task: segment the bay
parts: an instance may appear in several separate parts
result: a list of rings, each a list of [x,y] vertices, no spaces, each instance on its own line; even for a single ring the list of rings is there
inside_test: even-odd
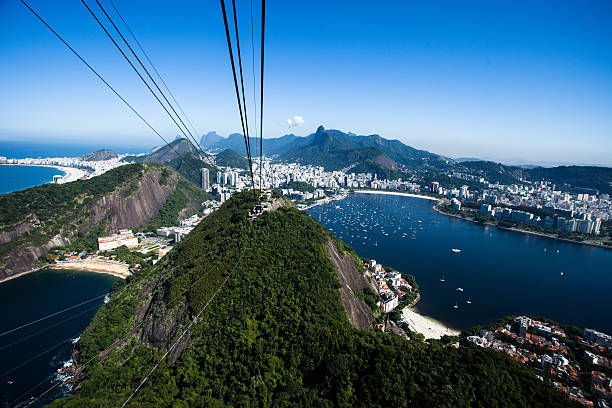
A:
[[[52,385],[57,376],[56,370],[70,360],[73,344],[87,326],[98,309],[103,303],[103,296],[110,291],[117,278],[109,275],[82,271],[56,270],[46,269],[0,283],[0,308],[2,315],[0,322],[0,407],[15,407],[20,402],[26,401],[32,396],[37,396]],[[33,406],[41,406],[70,391],[66,386],[55,388]],[[6,334],[3,334],[35,320],[89,300],[101,296],[92,301],[52,317]]]
[[[0,165],[0,194],[5,194],[52,182],[54,175],[65,175],[65,172],[51,167],[35,166],[7,165]]]
[[[109,148],[118,153],[139,153],[148,149],[141,147],[110,146],[102,145],[83,145],[71,143],[60,143],[4,140],[0,140],[0,156],[19,159],[28,158],[67,157],[77,157],[104,148]],[[0,194],[5,194],[52,182],[54,174],[64,175],[64,172],[50,167],[36,166],[22,166],[0,165]]]
[[[461,329],[492,322],[509,315],[525,314],[548,317],[561,323],[593,328],[612,334],[612,250],[571,243],[482,225],[437,213],[432,209],[433,201],[403,196],[356,193],[329,206],[313,207],[309,213],[356,250],[359,255],[415,276],[421,289],[422,299],[417,306],[418,312],[437,319],[454,328]],[[453,248],[462,252],[452,252]]]

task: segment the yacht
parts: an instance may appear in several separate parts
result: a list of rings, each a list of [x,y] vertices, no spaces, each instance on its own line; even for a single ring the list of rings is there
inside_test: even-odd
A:
[[[467,298],[469,299],[467,300],[466,301],[467,304],[471,304],[472,302],[471,303],[471,298]]]
[[[465,290],[463,288],[459,287],[455,289],[457,290],[455,291],[462,292]]]
[[[462,251],[459,249],[454,248],[450,250],[454,253],[459,253]]]
[[[457,301],[456,303],[453,307],[453,308],[458,309],[459,307]]]

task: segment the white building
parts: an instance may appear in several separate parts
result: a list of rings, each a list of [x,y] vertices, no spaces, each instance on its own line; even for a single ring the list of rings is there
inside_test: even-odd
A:
[[[210,187],[209,170],[208,168],[201,168],[200,172],[201,174],[201,188],[206,191],[210,191]]]
[[[112,249],[117,248],[124,245],[129,248],[137,247],[138,243],[138,238],[133,235],[132,230],[124,229],[118,231],[120,233],[105,237],[99,237],[98,242],[99,250],[103,251]]]

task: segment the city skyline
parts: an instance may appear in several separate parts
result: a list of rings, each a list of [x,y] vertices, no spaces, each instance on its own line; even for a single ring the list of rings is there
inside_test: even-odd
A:
[[[612,165],[612,117],[612,69],[611,46],[603,40],[610,37],[612,9],[606,2],[592,3],[588,9],[571,2],[500,5],[473,2],[460,7],[451,3],[423,6],[393,4],[375,9],[357,1],[350,10],[339,4],[314,3],[303,6],[271,3],[268,8],[265,118],[265,137],[278,137],[290,132],[302,136],[312,133],[320,125],[360,134],[374,134],[449,157],[475,157],[519,164],[543,162]],[[104,136],[110,146],[129,140],[144,147],[158,145],[160,141],[126,108],[18,2],[0,3],[0,49],[11,64],[0,66],[0,83],[5,97],[0,107],[0,139],[56,140],[71,141]],[[240,130],[219,5],[215,2],[204,3],[186,2],[181,9],[172,9],[157,1],[144,8],[141,3],[115,2],[201,135],[215,129],[223,136]],[[164,135],[174,139],[177,131],[155,102],[80,3],[63,2],[52,5],[32,0],[31,5],[142,112]],[[237,3],[248,80],[251,66],[249,3]],[[252,95],[251,82],[247,81],[247,97]]]

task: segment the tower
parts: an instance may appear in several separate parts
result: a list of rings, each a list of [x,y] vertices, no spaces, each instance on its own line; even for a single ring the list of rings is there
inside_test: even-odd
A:
[[[201,168],[200,172],[201,176],[201,188],[206,191],[210,191],[209,169],[207,168]]]

